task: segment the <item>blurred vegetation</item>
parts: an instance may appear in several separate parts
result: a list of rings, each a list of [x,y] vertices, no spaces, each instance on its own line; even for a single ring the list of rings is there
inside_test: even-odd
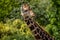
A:
[[[33,11],[36,15],[35,18],[36,20],[34,21],[37,21],[40,25],[44,26],[45,30],[50,34],[53,36],[54,36],[55,40],[60,40],[60,0],[0,0],[0,40],[34,40],[34,38],[31,32],[27,26],[22,19],[23,19],[20,14],[20,6],[21,6],[23,2],[25,2],[29,3],[29,4]]]

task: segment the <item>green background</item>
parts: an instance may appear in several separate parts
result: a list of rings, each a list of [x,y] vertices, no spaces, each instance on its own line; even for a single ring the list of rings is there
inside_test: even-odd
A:
[[[28,3],[32,9],[35,14],[35,18],[34,18],[37,23],[38,21],[39,25],[41,25],[45,30],[45,32],[46,30],[49,34],[55,38],[55,40],[60,40],[60,0],[0,0],[0,40],[34,40],[34,36],[30,30],[25,23],[23,19],[23,17],[21,17],[20,12],[21,14],[20,9],[20,8],[23,3],[24,2]]]

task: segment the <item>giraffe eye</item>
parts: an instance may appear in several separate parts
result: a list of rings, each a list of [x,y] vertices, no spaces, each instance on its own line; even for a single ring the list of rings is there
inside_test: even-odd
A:
[[[27,10],[23,11],[25,12],[29,11]]]

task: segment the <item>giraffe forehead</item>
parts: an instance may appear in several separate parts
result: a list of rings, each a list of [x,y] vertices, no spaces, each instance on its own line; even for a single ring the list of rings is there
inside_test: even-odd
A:
[[[23,6],[28,7],[30,5],[26,4],[23,4]]]
[[[23,4],[22,6],[23,10],[28,10],[30,8],[28,4]]]

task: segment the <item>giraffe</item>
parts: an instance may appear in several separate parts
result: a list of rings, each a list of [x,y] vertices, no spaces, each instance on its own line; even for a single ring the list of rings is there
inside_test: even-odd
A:
[[[23,16],[24,20],[30,29],[33,34],[35,38],[35,40],[54,40],[54,38],[49,35],[44,29],[43,31],[43,28],[35,22],[33,18],[35,15],[28,4],[26,4],[26,3],[22,5],[21,8],[21,15]]]

